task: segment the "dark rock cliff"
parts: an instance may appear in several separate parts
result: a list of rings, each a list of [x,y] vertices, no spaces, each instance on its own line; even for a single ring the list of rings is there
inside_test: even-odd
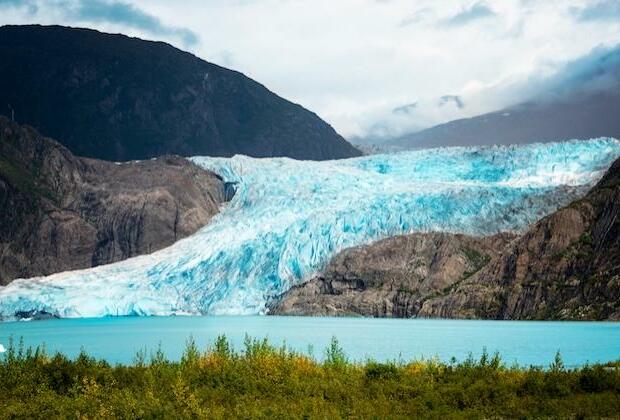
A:
[[[17,125],[0,116],[0,251],[0,284],[6,284],[15,278],[49,274],[72,269],[84,268],[117,261],[163,248],[203,227],[217,211],[224,198],[224,184],[220,178],[177,156],[166,156],[152,160],[119,164],[77,157],[55,141],[43,137],[30,127]]]
[[[402,317],[483,318],[490,319],[620,319],[620,159],[612,165],[602,180],[582,199],[544,218],[518,237],[506,234],[483,238],[437,233],[411,235],[391,238],[366,246],[345,250],[334,258],[322,275],[292,289],[271,305],[270,313],[302,315],[352,315]]]
[[[541,220],[479,272],[445,296],[426,301],[420,312],[419,316],[464,317],[479,317],[503,319],[620,319],[620,160],[616,160],[604,177],[585,197]]]
[[[214,65],[162,42],[153,42],[91,30],[53,26],[34,26],[3,26],[0,31],[0,113],[9,116],[14,112],[16,121],[30,125],[60,142],[77,155],[115,161],[152,158],[163,154],[226,156],[242,154],[258,157],[285,156],[294,158],[319,160],[352,157],[361,154],[315,114],[272,93],[262,85],[237,72]]]

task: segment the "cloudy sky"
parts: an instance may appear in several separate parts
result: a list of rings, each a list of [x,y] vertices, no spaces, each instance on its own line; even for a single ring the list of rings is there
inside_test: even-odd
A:
[[[547,81],[559,77],[576,63],[584,65],[620,43],[620,0],[505,0],[497,1],[441,0],[185,0],[181,2],[165,0],[0,0],[0,24],[38,23],[88,27],[169,42],[212,62],[243,72],[282,96],[315,111],[346,137],[395,135],[454,119],[476,115],[520,102],[544,91],[550,85]]]

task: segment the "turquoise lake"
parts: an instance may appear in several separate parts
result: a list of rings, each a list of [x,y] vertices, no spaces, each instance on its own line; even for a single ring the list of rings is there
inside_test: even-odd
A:
[[[350,358],[360,361],[370,358],[382,361],[387,360],[437,357],[448,362],[452,356],[462,361],[470,352],[476,357],[486,348],[490,353],[498,351],[509,365],[515,362],[521,365],[548,365],[559,349],[566,365],[572,367],[588,363],[620,360],[620,323],[604,322],[555,322],[400,319],[250,316],[177,317],[116,317],[81,319],[57,319],[40,321],[0,323],[0,343],[6,347],[10,335],[16,340],[22,336],[26,345],[34,346],[44,343],[49,353],[59,351],[71,356],[77,355],[82,347],[93,355],[113,363],[131,363],[137,350],[146,347],[147,353],[156,349],[160,345],[169,359],[179,359],[188,338],[192,336],[200,348],[207,348],[219,334],[225,334],[237,349],[241,349],[245,334],[257,338],[267,337],[272,344],[279,345],[285,342],[287,346],[307,354],[311,346],[313,356],[320,359],[332,336],[336,336]]]

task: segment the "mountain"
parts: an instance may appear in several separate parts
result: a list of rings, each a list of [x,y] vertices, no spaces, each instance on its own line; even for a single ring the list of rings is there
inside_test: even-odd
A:
[[[559,141],[566,139],[585,139],[601,137],[609,137],[620,138],[620,89],[613,90],[558,100],[533,101],[471,118],[456,120],[391,140],[386,144],[406,149],[446,146],[460,146],[506,144],[518,144],[538,142]]]
[[[29,277],[104,264],[155,251],[193,233],[207,223],[225,199],[225,186],[221,178],[177,156],[166,156],[152,160],[121,164],[76,157],[60,144],[37,133],[33,128],[13,123],[4,117],[0,117],[0,206],[3,210],[0,214],[0,286],[18,277]]]
[[[369,245],[344,250],[333,259],[323,273],[304,284],[293,288],[271,304],[270,314],[319,315],[360,315],[369,316],[511,319],[620,319],[620,158],[586,196],[540,220],[519,237],[508,234],[480,237],[442,233],[414,234],[389,238]]]
[[[278,156],[317,160],[345,158],[361,154],[315,114],[274,94],[260,84],[237,72],[214,65],[162,42],[153,42],[91,30],[52,26],[3,26],[0,32],[0,112],[8,116],[14,115],[16,121],[28,124],[59,141],[76,155],[115,161],[144,159],[167,154],[225,156],[244,154],[257,157]]]
[[[480,237],[442,233],[423,233],[397,236],[384,239],[368,245],[346,249],[334,257],[323,272],[306,283],[294,287],[279,299],[272,302],[269,313],[273,315],[298,315],[396,317],[406,318],[416,316],[425,300],[450,287],[457,281],[479,270],[515,237],[509,233],[485,237]]]
[[[620,319],[620,160],[617,160],[598,184],[583,198],[541,220],[478,273],[465,281],[447,294],[428,301],[420,311],[420,316],[480,317],[511,319]]]
[[[123,315],[222,314],[260,314],[266,312],[268,304],[291,288],[316,276],[338,252],[388,237],[416,232],[447,232],[484,236],[510,231],[523,231],[543,217],[583,196],[620,155],[620,141],[604,138],[595,140],[485,148],[445,148],[322,162],[278,158],[258,159],[239,155],[232,158],[196,157],[190,161],[237,185],[234,199],[209,224],[189,237],[155,253],[89,269],[26,279],[0,288],[0,319],[13,319],[36,310],[59,316],[97,317]],[[487,259],[468,251],[472,261],[462,265],[465,271],[473,272]],[[466,246],[475,250],[475,241]]]
[[[529,99],[520,104],[472,118],[460,119],[390,140],[387,144],[402,148],[424,148],[442,146],[460,146],[527,143],[608,137],[620,138],[620,44],[610,47],[599,46],[583,56],[564,64],[552,75],[542,78],[533,77],[528,83],[512,86],[512,91],[522,91]]]

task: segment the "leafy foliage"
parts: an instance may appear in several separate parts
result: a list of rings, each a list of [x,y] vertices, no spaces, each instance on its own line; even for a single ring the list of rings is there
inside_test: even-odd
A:
[[[94,359],[84,352],[72,360],[61,354],[49,356],[43,348],[32,349],[11,341],[0,363],[0,419],[33,418],[279,418],[384,418],[417,417],[423,418],[614,417],[620,410],[620,362],[567,369],[558,353],[549,368],[506,366],[498,354],[490,355],[485,350],[479,360],[471,356],[461,362],[443,363],[435,359],[379,363],[372,360],[362,364],[350,362],[335,337],[328,345],[323,362],[282,347],[274,347],[264,340],[247,337],[242,350],[235,350],[226,337],[220,336],[208,350],[202,351],[190,337],[180,362],[169,361],[159,347],[147,360],[146,350],[139,351],[133,364],[112,366],[104,361]]]

